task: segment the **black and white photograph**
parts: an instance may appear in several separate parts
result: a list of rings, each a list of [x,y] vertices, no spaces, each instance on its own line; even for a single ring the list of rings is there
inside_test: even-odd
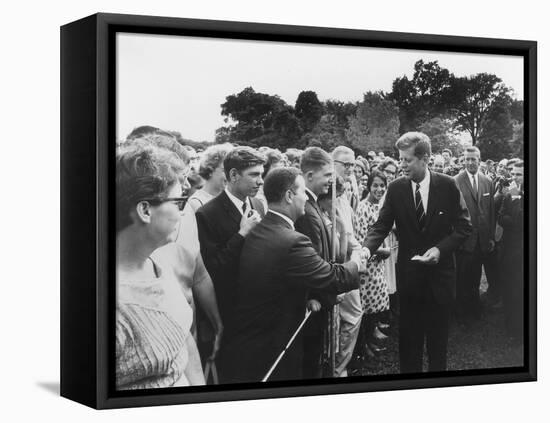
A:
[[[116,140],[110,140],[116,159],[116,312],[114,316],[114,384],[117,392],[252,383],[324,383],[338,379],[367,381],[383,376],[461,375],[471,371],[508,371],[526,366],[526,303],[524,201],[531,194],[526,180],[532,165],[528,160],[524,120],[525,58],[519,55],[490,54],[120,32],[116,34]]]
[[[544,3],[416,0],[412,2],[203,0],[196,2],[121,0],[31,1],[6,3],[2,27],[2,189],[3,300],[1,311],[3,380],[1,421],[135,422],[346,423],[355,421],[445,423],[540,421],[545,414],[550,383],[548,356],[550,226],[548,222],[550,172],[546,172],[550,132],[544,118],[550,114],[550,37]]]

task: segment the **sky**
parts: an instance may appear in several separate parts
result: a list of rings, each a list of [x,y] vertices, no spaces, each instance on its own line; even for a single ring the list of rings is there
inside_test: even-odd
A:
[[[197,141],[213,141],[216,129],[225,125],[220,106],[228,95],[236,94],[250,86],[257,92],[278,96],[293,106],[299,93],[306,90],[315,91],[320,101],[331,99],[343,101],[360,101],[366,91],[390,91],[393,80],[404,75],[412,78],[415,62],[421,59],[426,62],[435,60],[457,76],[468,76],[483,72],[496,74],[509,87],[513,89],[515,98],[523,99],[523,57],[340,46],[334,46],[157,35],[118,33],[117,38],[117,140],[124,139],[136,126],[147,125],[180,132],[183,137]]]

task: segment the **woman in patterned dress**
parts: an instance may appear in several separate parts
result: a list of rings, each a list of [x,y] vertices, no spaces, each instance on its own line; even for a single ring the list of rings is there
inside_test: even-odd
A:
[[[389,288],[390,308],[390,312],[387,313],[388,315],[384,322],[379,325],[380,330],[389,328],[389,322],[397,316],[398,312],[398,302],[396,286],[396,267],[398,251],[398,241],[394,226],[386,239],[387,245],[390,249],[390,255],[386,261],[385,259],[386,275],[386,280]],[[388,157],[379,165],[379,170],[383,172],[386,176],[388,185],[397,177],[398,167],[397,163],[392,158]],[[386,196],[382,200],[382,205]]]
[[[364,320],[362,325],[366,341],[366,354],[370,356],[374,352],[383,350],[376,343],[387,337],[377,329],[381,314],[389,309],[389,293],[385,275],[385,268],[384,261],[390,254],[390,249],[383,245],[373,255],[367,266],[367,272],[361,275],[360,284],[361,301],[364,315]],[[356,239],[362,244],[366,238],[368,231],[378,218],[381,202],[387,187],[387,178],[382,172],[375,170],[370,175],[367,185],[368,195],[366,199],[360,202],[356,212],[354,226]]]
[[[176,275],[170,265],[151,258],[151,254],[158,248],[175,240],[182,210],[185,204],[179,179],[185,167],[181,159],[174,153],[162,148],[138,144],[120,147],[116,157],[116,292],[116,345],[115,380],[117,390],[157,388],[205,384],[198,350],[190,331],[193,313],[178,283]]]

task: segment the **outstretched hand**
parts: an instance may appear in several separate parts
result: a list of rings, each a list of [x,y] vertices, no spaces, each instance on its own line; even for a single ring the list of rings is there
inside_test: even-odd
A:
[[[440,257],[440,251],[437,247],[433,247],[429,249],[421,256],[414,256],[411,260],[420,262],[421,263],[429,265],[434,265],[439,263]]]

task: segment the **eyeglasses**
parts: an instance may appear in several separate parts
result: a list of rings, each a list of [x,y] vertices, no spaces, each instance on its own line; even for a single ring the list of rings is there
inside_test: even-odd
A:
[[[346,169],[348,169],[352,168],[355,164],[354,162],[345,162],[337,160],[334,160],[334,162],[342,164]]]
[[[146,201],[153,205],[159,205],[166,202],[171,202],[177,205],[178,209],[181,211],[183,211],[185,207],[188,197],[171,197],[173,198],[169,198],[159,199],[160,198],[152,199],[143,199],[140,201]]]

